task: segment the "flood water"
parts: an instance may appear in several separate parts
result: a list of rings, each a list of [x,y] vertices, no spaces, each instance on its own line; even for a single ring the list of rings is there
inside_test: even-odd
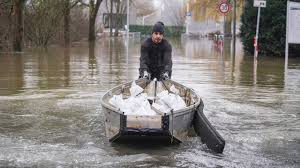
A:
[[[128,50],[126,39],[103,39],[95,44],[94,50],[85,43],[77,44],[68,50],[57,47],[51,47],[47,50],[35,49],[26,49],[24,53],[11,54],[7,53],[0,53],[0,167],[184,167],[188,168],[213,167],[300,167],[300,58],[290,58],[288,67],[285,72],[284,58],[270,57],[259,57],[256,63],[251,55],[244,54],[241,44],[238,39],[235,58],[231,51],[230,40],[226,40],[224,48],[207,39],[171,39],[173,50],[173,74],[172,79],[197,91],[204,101],[204,112],[208,119],[227,142],[223,154],[217,154],[210,151],[201,143],[197,137],[190,137],[180,145],[168,146],[145,144],[129,145],[111,144],[105,136],[104,132],[104,118],[100,102],[101,96],[109,89],[123,83],[136,79],[138,75],[140,44],[140,39],[130,39]]]

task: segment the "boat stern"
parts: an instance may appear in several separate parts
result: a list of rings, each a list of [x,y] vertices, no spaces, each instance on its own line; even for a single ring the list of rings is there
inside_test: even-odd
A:
[[[172,135],[172,134],[169,130],[169,125],[170,121],[169,115],[156,115],[152,116],[138,115],[128,115],[120,114],[120,125],[119,132],[109,139],[112,142],[119,142],[135,140],[159,140],[159,142],[163,142],[162,141],[170,143],[180,143],[181,141]]]

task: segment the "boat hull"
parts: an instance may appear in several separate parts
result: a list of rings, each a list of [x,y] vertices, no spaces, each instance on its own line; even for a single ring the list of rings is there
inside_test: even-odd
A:
[[[176,89],[178,89],[178,95],[183,98],[187,106],[187,107],[175,111],[173,110],[166,113],[156,111],[158,115],[126,115],[118,109],[109,103],[109,100],[112,96],[121,94],[126,96],[130,95],[129,90],[131,82],[114,88],[109,91],[102,97],[101,102],[105,118],[105,125],[106,135],[111,142],[125,142],[129,143],[144,142],[157,142],[161,144],[165,142],[170,144],[183,142],[186,139],[190,129],[194,128],[196,134],[200,137],[202,142],[207,145],[208,148],[218,153],[222,153],[225,146],[225,141],[207,119],[203,113],[204,105],[201,98],[191,89],[173,81],[169,80],[159,83],[155,83],[155,85],[149,86],[149,81],[141,79],[135,81],[138,85],[142,87],[146,93],[150,94],[154,93],[154,98],[157,92],[159,93],[165,89],[170,93],[171,86],[175,85]]]
[[[131,139],[137,138],[139,136],[146,138],[153,137],[157,137],[169,139],[170,143],[178,143],[185,140],[187,136],[189,130],[192,126],[195,111],[194,108],[183,111],[179,113],[168,114],[161,116],[129,116],[119,112],[104,107],[103,109],[105,117],[105,125],[106,135],[109,139],[112,142],[124,139],[130,139],[127,137],[132,136]],[[135,122],[134,124],[130,118],[136,118]],[[125,136],[127,138],[121,138]]]
[[[173,81],[168,80],[170,81],[165,85],[169,85],[173,84],[177,86],[177,88],[182,88],[186,90],[184,94],[193,95],[195,99],[192,105],[177,111],[172,111],[168,113],[162,113],[159,115],[152,116],[142,115],[126,115],[118,109],[115,108],[106,103],[108,98],[104,97],[110,97],[115,94],[120,94],[122,89],[128,87],[130,83],[117,87],[109,91],[103,96],[102,101],[102,106],[105,118],[105,125],[106,135],[111,142],[120,141],[124,141],[136,139],[144,140],[147,139],[157,140],[159,141],[164,140],[170,143],[179,143],[185,140],[187,136],[189,129],[192,128],[193,120],[196,108],[200,103],[201,100],[194,91],[188,88]],[[137,80],[136,83],[142,85],[140,80]]]

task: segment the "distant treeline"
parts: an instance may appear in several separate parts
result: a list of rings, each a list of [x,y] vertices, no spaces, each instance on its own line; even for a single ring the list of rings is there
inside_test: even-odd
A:
[[[0,51],[22,51],[22,48],[27,47],[46,47],[51,44],[62,45],[67,47],[74,41],[85,39],[93,43],[96,37],[96,33],[103,31],[103,26],[96,23],[98,13],[100,5],[103,4],[107,7],[106,12],[115,14],[119,16],[118,14],[123,13],[126,5],[126,1],[118,0],[0,0]],[[118,26],[113,34],[118,36]],[[114,18],[117,25],[119,25],[119,18]],[[112,18],[110,18],[110,22],[112,22]]]

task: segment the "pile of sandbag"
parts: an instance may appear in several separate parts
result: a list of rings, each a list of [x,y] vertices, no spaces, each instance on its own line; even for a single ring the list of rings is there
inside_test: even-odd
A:
[[[124,112],[125,115],[156,115],[155,110],[154,112],[151,108],[151,106],[147,98],[148,97],[146,93],[142,93],[143,91],[143,89],[134,82],[133,82],[131,86],[130,91],[131,96],[127,99],[123,99],[123,95],[122,94],[118,95],[114,95],[109,101],[111,104],[120,109],[120,111]]]
[[[170,89],[173,93],[170,93],[166,90],[165,90],[161,92],[157,95],[157,100],[156,102],[152,104],[152,106],[160,111],[165,112],[163,113],[167,113],[170,112],[173,108],[173,111],[175,111],[183,108],[187,106],[186,105],[183,99],[178,95],[179,91],[172,85]]]
[[[123,95],[122,94],[118,95],[114,95],[109,101],[109,103],[113,105],[122,111],[126,115],[156,115],[155,111],[151,109],[151,106],[148,100],[148,96],[147,93],[142,93],[143,89],[134,82],[133,82],[131,86],[130,91],[131,96],[127,99],[123,99]],[[167,90],[163,91],[158,94],[157,95],[155,103],[152,104],[153,107],[158,110],[162,112],[167,113],[171,111],[172,109],[175,111],[180,109],[186,107],[186,105],[184,101],[178,94],[178,90],[173,86],[169,89],[174,93],[169,93]]]

